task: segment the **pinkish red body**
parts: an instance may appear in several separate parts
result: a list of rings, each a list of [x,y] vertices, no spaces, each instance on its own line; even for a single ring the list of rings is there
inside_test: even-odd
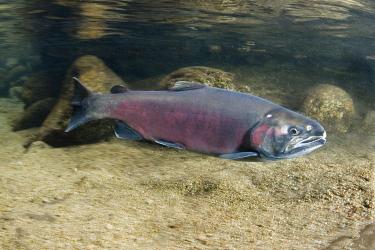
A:
[[[164,140],[178,143],[191,150],[209,153],[221,154],[234,152],[242,148],[250,147],[250,131],[268,110],[279,106],[260,98],[246,94],[214,88],[207,87],[199,89],[182,91],[129,91],[124,93],[103,95],[100,96],[100,104],[101,113],[108,117],[123,121],[139,133],[147,140]]]
[[[230,159],[237,159],[260,155],[268,159],[279,159],[295,157],[308,153],[325,144],[325,130],[318,122],[266,100],[252,95],[215,88],[205,86],[197,83],[179,82],[169,90],[161,91],[131,91],[118,85],[112,89],[113,94],[93,94],[82,85],[76,78],[76,92],[72,102],[74,113],[66,133],[88,121],[97,119],[110,118],[117,120],[116,135],[121,138],[136,140],[144,139],[156,142],[166,146],[219,155],[223,158]]]

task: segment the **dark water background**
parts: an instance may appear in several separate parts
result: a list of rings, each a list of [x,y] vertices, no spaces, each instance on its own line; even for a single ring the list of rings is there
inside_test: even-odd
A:
[[[239,67],[250,74],[256,73],[270,81],[293,86],[308,85],[329,82],[339,85],[352,94],[354,99],[359,99],[367,108],[374,109],[375,73],[375,2],[370,0],[323,0],[319,1],[295,0],[271,1],[266,0],[156,1],[139,0],[105,1],[80,1],[58,0],[53,1],[20,0],[16,1],[0,1],[0,69],[2,82],[13,82],[7,75],[14,65],[21,64],[26,65],[30,73],[38,71],[54,71],[52,84],[57,84],[61,82],[68,67],[79,56],[89,54],[102,58],[111,69],[128,81],[133,88],[144,88],[136,81],[151,77],[166,74],[180,67],[195,65],[213,66],[230,71]],[[9,87],[2,87],[0,91],[1,96],[8,95]]]

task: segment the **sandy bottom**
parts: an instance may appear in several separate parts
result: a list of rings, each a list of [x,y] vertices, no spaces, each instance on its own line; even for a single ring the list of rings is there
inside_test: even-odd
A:
[[[374,137],[357,135],[329,136],[329,145],[306,157],[290,160],[270,162],[240,162],[223,160],[208,156],[165,148],[152,144],[114,140],[96,144],[65,148],[51,148],[40,142],[36,142],[26,151],[22,145],[26,140],[27,132],[15,133],[10,131],[9,118],[21,110],[21,105],[2,98],[0,107],[0,249],[258,249],[375,249],[374,198],[374,168],[375,156]]]

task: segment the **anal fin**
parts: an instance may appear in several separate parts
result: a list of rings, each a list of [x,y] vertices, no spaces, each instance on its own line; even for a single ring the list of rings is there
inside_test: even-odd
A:
[[[232,153],[224,154],[219,155],[220,158],[227,159],[235,160],[240,159],[251,157],[255,157],[258,156],[258,153],[250,151],[248,152],[236,152]]]
[[[178,149],[184,149],[183,145],[182,145],[178,143],[171,142],[163,140],[154,140],[155,143],[168,147]]]
[[[116,121],[115,132],[116,137],[121,139],[136,140],[142,140],[143,138],[143,136],[136,131],[125,123],[120,121]]]

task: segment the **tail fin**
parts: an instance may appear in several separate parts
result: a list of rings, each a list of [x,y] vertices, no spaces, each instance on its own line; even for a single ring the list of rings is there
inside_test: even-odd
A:
[[[74,93],[71,104],[73,107],[73,111],[71,119],[68,126],[64,132],[68,132],[87,122],[91,120],[88,116],[87,111],[87,102],[84,101],[91,96],[92,96],[92,93],[82,84],[78,78],[74,77],[73,76],[74,82]]]

